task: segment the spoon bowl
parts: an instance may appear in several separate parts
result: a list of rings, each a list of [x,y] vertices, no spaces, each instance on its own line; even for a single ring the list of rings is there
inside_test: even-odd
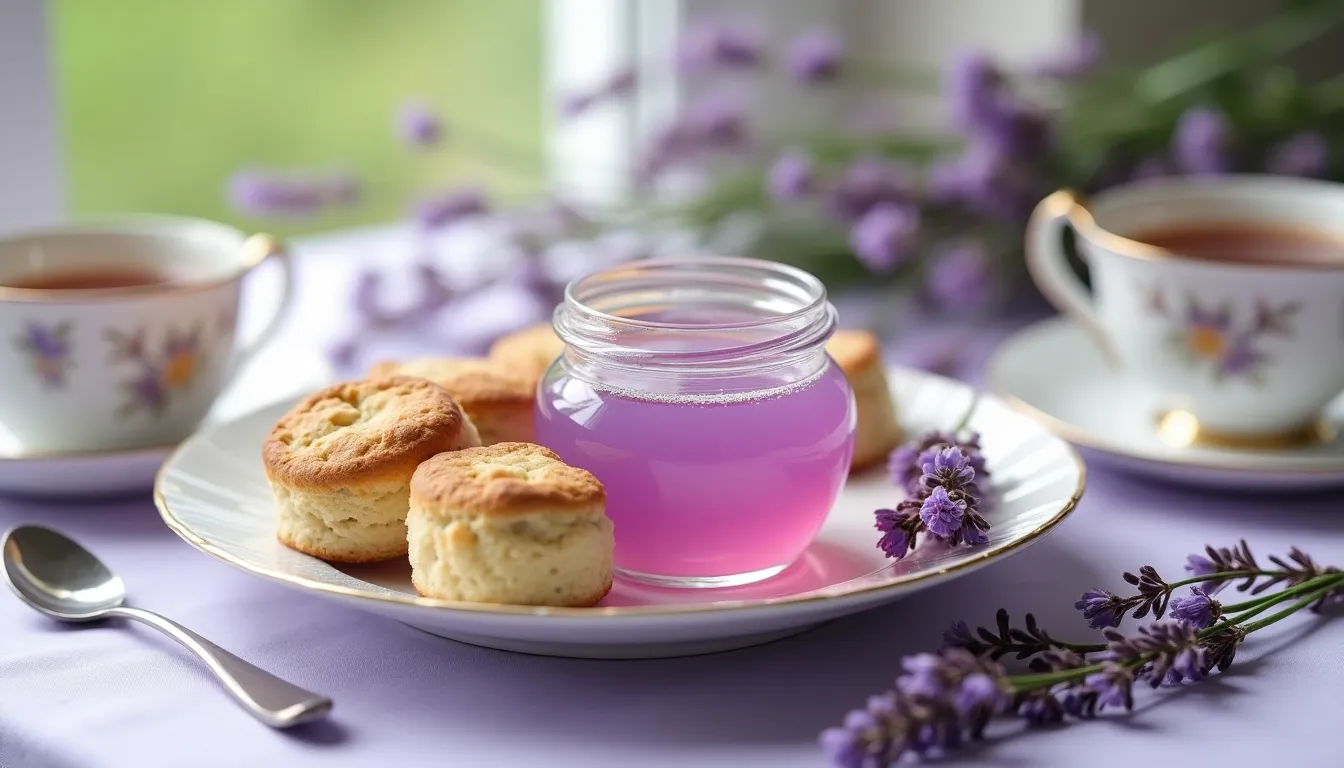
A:
[[[5,580],[21,600],[43,614],[62,621],[84,623],[115,616],[138,621],[162,631],[200,658],[238,704],[267,726],[286,728],[324,716],[332,707],[331,700],[284,681],[217,646],[179,624],[155,613],[125,605],[126,591],[123,581],[93,554],[73,540],[56,531],[39,526],[25,525],[9,530],[0,540],[0,552]]]
[[[9,585],[28,604],[43,613],[64,621],[95,621],[106,617],[111,610],[124,604],[126,593],[123,581],[93,554],[61,533],[43,527],[28,525],[13,529],[5,537],[1,548],[4,572]]]

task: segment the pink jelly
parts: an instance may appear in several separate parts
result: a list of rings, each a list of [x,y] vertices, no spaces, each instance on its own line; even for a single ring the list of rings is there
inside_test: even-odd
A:
[[[701,257],[641,262],[577,281],[556,315],[557,330],[568,345],[566,355],[551,368],[537,394],[537,439],[571,464],[590,470],[605,486],[616,535],[615,566],[628,577],[685,587],[739,584],[766,578],[784,569],[808,547],[826,517],[846,477],[853,447],[854,403],[845,377],[823,352],[835,315],[819,282],[800,271],[769,262]]]

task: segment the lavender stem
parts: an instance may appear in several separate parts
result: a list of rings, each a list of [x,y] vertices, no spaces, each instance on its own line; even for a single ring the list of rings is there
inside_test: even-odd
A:
[[[1310,605],[1328,590],[1323,590],[1318,594],[1311,594],[1301,599],[1288,608],[1257,621],[1243,626],[1243,628],[1248,634],[1271,625],[1284,618]]]
[[[1203,630],[1199,634],[1201,641],[1234,625],[1240,625],[1248,634],[1268,626],[1310,605],[1321,597],[1344,583],[1344,574],[1331,574],[1312,579],[1263,601],[1257,601],[1259,606],[1242,615]],[[1010,676],[1009,682],[1014,692],[1024,692],[1082,679],[1089,674],[1101,671],[1104,666],[1103,662],[1091,665],[1057,672],[1028,675]],[[1242,621],[1267,610],[1274,605],[1299,596],[1303,596],[1290,607],[1253,623],[1241,625]],[[1154,658],[1157,654],[1143,654],[1124,666],[1136,667]]]
[[[1270,596],[1254,600],[1223,606],[1224,614],[1247,611],[1241,615],[1229,620],[1233,622],[1238,622],[1262,612],[1272,606],[1285,601],[1297,595],[1315,590],[1325,586],[1334,587],[1344,582],[1344,574],[1329,574],[1310,579],[1300,584]]]
[[[952,432],[954,435],[964,431],[967,427],[980,402],[979,390],[973,390],[972,401],[959,421],[953,428]]]

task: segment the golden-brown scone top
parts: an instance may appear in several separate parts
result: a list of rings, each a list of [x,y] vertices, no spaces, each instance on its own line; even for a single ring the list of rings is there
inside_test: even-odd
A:
[[[846,374],[851,376],[868,368],[879,361],[881,352],[880,342],[874,333],[864,330],[841,329],[834,332],[826,346],[826,351]]]
[[[427,379],[407,377],[388,377],[337,384],[309,395],[276,422],[263,448],[263,458],[268,477],[294,487],[320,489],[369,482],[409,474],[416,466],[433,455],[479,441],[472,426],[448,392]]]
[[[544,374],[547,369],[564,351],[565,346],[549,323],[529,326],[499,338],[489,349],[489,357],[507,366],[510,371],[528,378],[535,384]]]
[[[535,382],[526,376],[514,373],[500,362],[481,358],[420,358],[401,362],[385,361],[375,364],[369,371],[370,378],[380,378],[393,375],[412,376],[431,380],[440,385],[468,411],[493,407],[519,407],[531,410],[535,389]]]
[[[587,471],[564,464],[555,453],[539,445],[513,442],[440,454],[420,465],[411,480],[411,499],[414,506],[425,508],[439,508],[448,513],[461,512],[486,515],[507,515],[539,512],[574,513],[602,511],[606,498],[605,490],[599,481]]]

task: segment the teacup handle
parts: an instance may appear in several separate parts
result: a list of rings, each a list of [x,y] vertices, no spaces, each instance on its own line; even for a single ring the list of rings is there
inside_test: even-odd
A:
[[[1036,207],[1027,225],[1025,241],[1025,262],[1032,280],[1055,307],[1073,318],[1091,334],[1112,366],[1119,368],[1119,358],[1097,315],[1092,295],[1085,284],[1068,264],[1062,237],[1065,227],[1072,226],[1074,213],[1082,208],[1073,193],[1067,190],[1059,190],[1042,200]],[[1086,254],[1079,250],[1080,257],[1086,259]]]
[[[289,252],[279,240],[268,234],[257,234],[250,237],[243,245],[245,270],[249,273],[267,261],[275,262],[279,270],[280,280],[280,297],[270,317],[254,338],[239,346],[233,357],[225,379],[226,385],[233,382],[240,370],[273,338],[292,303],[294,287],[292,259]]]

